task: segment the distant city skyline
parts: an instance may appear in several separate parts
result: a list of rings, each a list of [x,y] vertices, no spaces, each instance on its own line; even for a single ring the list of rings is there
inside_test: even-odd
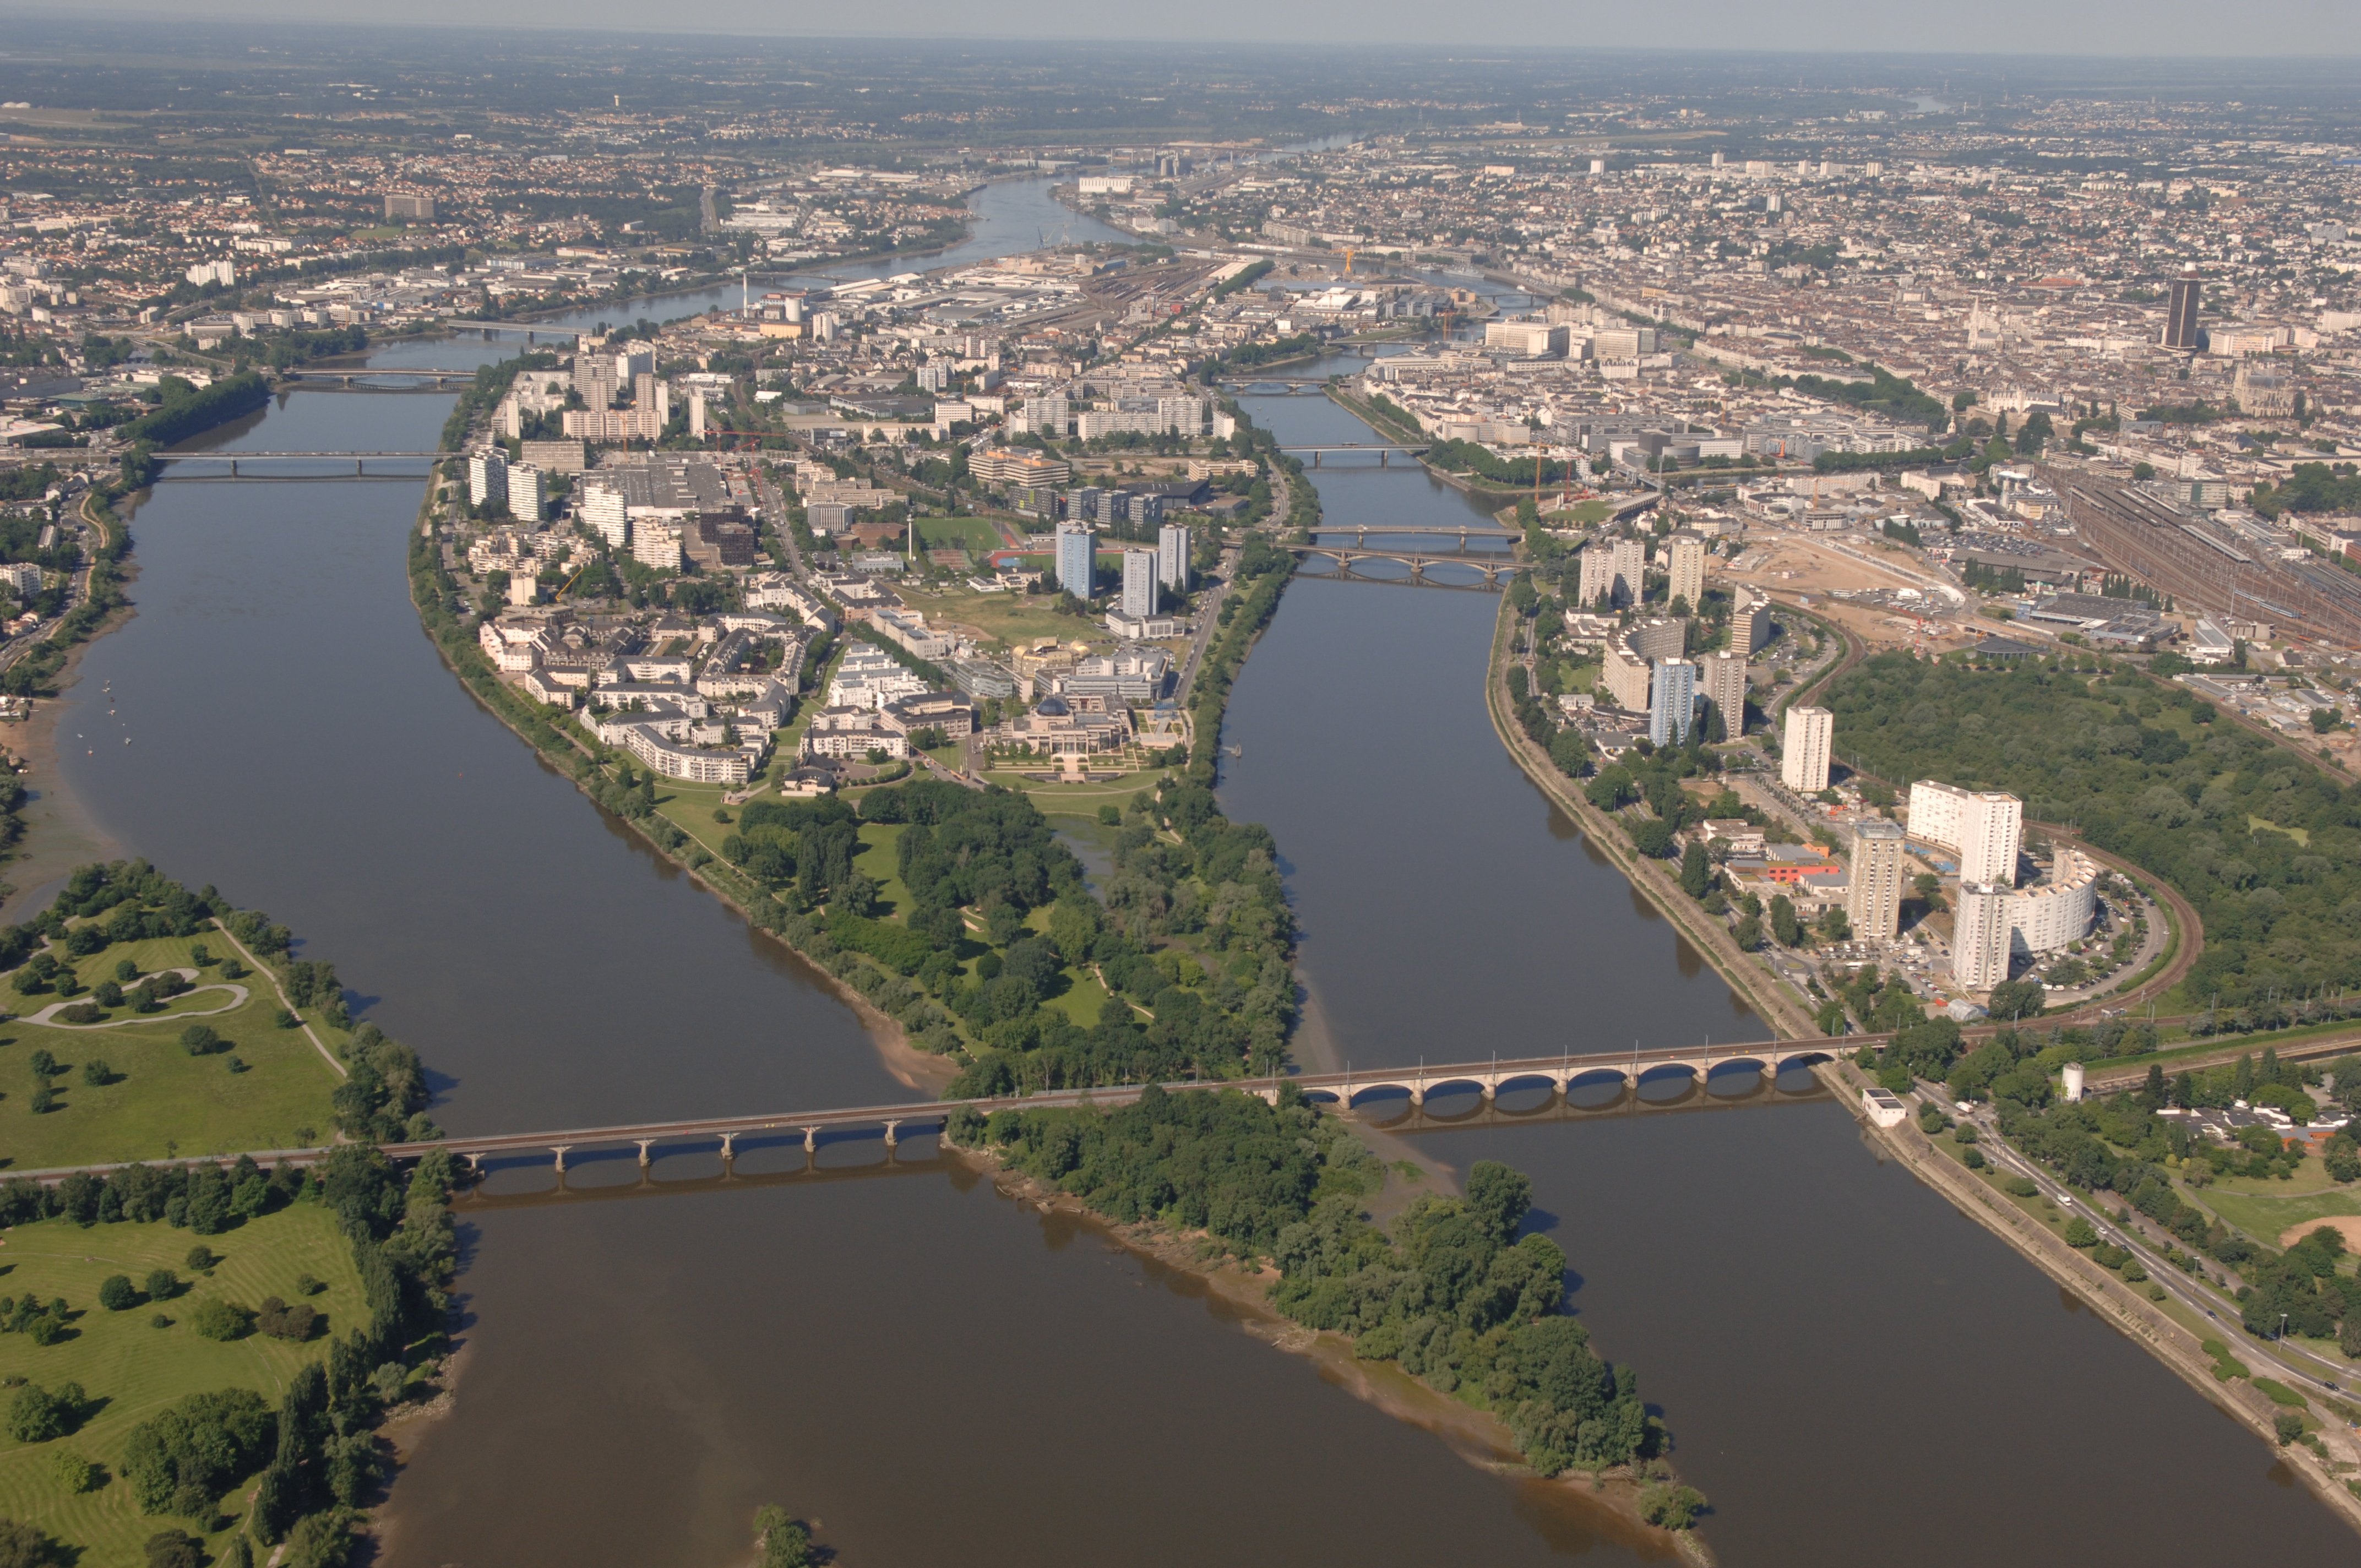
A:
[[[664,30],[675,33],[917,40],[1170,41],[1441,47],[1463,57],[1470,48],[1632,49],[1682,52],[1905,54],[1966,57],[2077,55],[2107,58],[2311,59],[2361,54],[2361,8],[2340,0],[2257,0],[2236,12],[2237,27],[2224,28],[2221,8],[2194,0],[2113,0],[2071,9],[2026,0],[1997,0],[1969,14],[1851,0],[1817,0],[1774,12],[1734,0],[1700,0],[1680,11],[1681,27],[1669,29],[1656,14],[1594,0],[1568,5],[1538,0],[1483,0],[1448,12],[1449,33],[1438,37],[1438,15],[1404,0],[1302,0],[1279,6],[1215,0],[1175,13],[1056,0],[988,16],[948,0],[908,0],[891,14],[899,26],[881,29],[877,14],[807,3],[757,4],[755,0],[686,0],[665,8]],[[500,0],[412,0],[393,26],[653,32],[650,11],[627,0],[583,0],[556,18],[544,8]],[[340,0],[226,0],[162,10],[151,0],[81,0],[79,15],[160,16],[179,23],[207,20],[390,26],[382,8]],[[55,16],[6,5],[0,15]]]

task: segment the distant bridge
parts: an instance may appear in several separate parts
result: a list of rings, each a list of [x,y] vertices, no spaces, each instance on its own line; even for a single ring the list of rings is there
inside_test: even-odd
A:
[[[1235,376],[1228,378],[1228,384],[1235,390],[1244,395],[1271,395],[1290,396],[1326,389],[1330,382],[1325,378],[1287,378],[1277,377],[1251,378]],[[1266,389],[1278,389],[1277,392],[1267,392]]]
[[[1275,1102],[1286,1084],[1348,1112],[1366,1099],[1403,1097],[1416,1110],[1439,1092],[1474,1091],[1484,1108],[1491,1108],[1501,1093],[1527,1087],[1549,1090],[1548,1108],[1577,1085],[1616,1083],[1636,1089],[1644,1081],[1684,1076],[1697,1083],[1740,1072],[1774,1080],[1782,1069],[1831,1059],[1836,1053],[1886,1036],[1763,1041],[1714,1049],[1708,1046],[1488,1060],[1216,1081],[1180,1081],[1159,1086],[1168,1091],[1232,1088]],[[479,1168],[486,1159],[522,1154],[549,1157],[561,1174],[568,1154],[581,1149],[636,1146],[641,1165],[649,1165],[658,1146],[716,1145],[725,1162],[735,1158],[739,1142],[795,1143],[815,1152],[823,1133],[882,1133],[890,1150],[905,1127],[938,1131],[961,1108],[987,1116],[996,1112],[1127,1105],[1140,1097],[1141,1085],[1045,1091],[1027,1096],[917,1102],[438,1138],[383,1145],[383,1152],[397,1159],[414,1159],[441,1148]],[[260,1164],[312,1165],[326,1159],[328,1147],[247,1151]],[[50,1184],[80,1170],[104,1175],[126,1168],[124,1163],[7,1172]],[[163,1168],[221,1164],[238,1157],[235,1153],[147,1162]]]
[[[455,383],[472,383],[477,372],[471,368],[393,367],[367,368],[291,369],[280,373],[281,380],[350,388],[358,383],[394,380],[412,382],[412,390],[441,390]],[[371,387],[370,390],[387,390],[391,389]]]
[[[1429,450],[1429,446],[1375,443],[1337,443],[1325,444],[1281,446],[1279,450],[1289,455],[1312,455],[1314,468],[1321,466],[1322,455],[1374,452],[1380,456],[1380,467],[1389,466],[1390,455],[1396,454],[1410,455],[1421,455]]]
[[[545,323],[464,320],[454,319],[437,323],[438,328],[480,330],[488,336],[498,334],[523,334],[530,342],[544,336],[577,339],[584,335],[579,330],[552,326]]]
[[[1495,525],[1460,522],[1435,524],[1318,524],[1310,531],[1316,536],[1352,533],[1358,544],[1370,535],[1415,535],[1458,538],[1463,548],[1471,539],[1515,542],[1523,538],[1521,532]]]
[[[434,462],[458,455],[435,451],[223,451],[159,452],[152,455],[157,464],[226,463],[229,477],[241,477],[241,465],[318,464],[351,462],[354,466],[352,477],[366,477],[368,462]],[[312,479],[347,477],[313,474],[279,474],[273,477]],[[398,475],[379,474],[375,477],[416,479],[423,477],[413,471]]]
[[[1521,565],[1496,552],[1437,553],[1349,548],[1334,544],[1295,543],[1282,546],[1301,558],[1323,555],[1337,563],[1334,571],[1301,573],[1308,577],[1327,577],[1482,592],[1498,591],[1502,574],[1513,575]],[[1427,576],[1428,567],[1444,565],[1463,565],[1481,573],[1482,584],[1452,582]],[[1357,564],[1374,561],[1396,563],[1409,568],[1407,578],[1372,576],[1354,570]]]

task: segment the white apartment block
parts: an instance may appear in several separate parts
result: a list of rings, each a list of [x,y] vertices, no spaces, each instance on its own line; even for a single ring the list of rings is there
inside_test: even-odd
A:
[[[1863,822],[1856,828],[1846,896],[1846,912],[1855,938],[1884,941],[1898,935],[1899,908],[1905,876],[1906,850],[1903,828],[1888,820],[1875,819]]]
[[[1156,613],[1158,595],[1158,553],[1148,549],[1133,548],[1123,551],[1121,613],[1126,617],[1145,618]]]
[[[2015,886],[2022,833],[2022,804],[2016,797],[1999,792],[1971,792],[1933,780],[1919,780],[1911,784],[1908,817],[1910,832],[1921,840],[1960,852],[1960,878],[1964,882]]]
[[[1728,739],[1736,740],[1742,734],[1744,726],[1744,705],[1747,687],[1747,662],[1744,654],[1729,649],[1703,656],[1701,685],[1704,695],[1721,718]]]
[[[620,492],[599,485],[586,485],[579,493],[576,504],[576,514],[579,521],[598,534],[611,549],[625,549],[630,542],[631,531],[625,499]]]
[[[1951,968],[1954,983],[1966,992],[1985,992],[2008,979],[2012,947],[2010,908],[2015,895],[2012,888],[1964,882],[1960,887],[1954,923]]]
[[[1673,532],[1668,541],[1669,599],[1685,599],[1691,613],[1697,613],[1701,607],[1705,583],[1706,543],[1701,535],[1685,530]]]
[[[1789,708],[1785,716],[1781,765],[1783,785],[1798,794],[1814,794],[1828,786],[1834,716],[1828,709],[1814,707],[1800,707]]]

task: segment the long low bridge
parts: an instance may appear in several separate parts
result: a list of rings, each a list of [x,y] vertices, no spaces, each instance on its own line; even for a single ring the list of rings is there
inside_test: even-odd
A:
[[[375,367],[289,369],[279,374],[282,380],[348,387],[362,383],[392,380],[407,381],[418,384],[414,389],[442,389],[454,383],[472,383],[476,375],[475,368],[449,368],[386,367]],[[368,388],[373,390],[390,389],[383,388]]]
[[[1290,1083],[1312,1099],[1351,1112],[1363,1100],[1404,1098],[1420,1110],[1436,1093],[1474,1093],[1487,1108],[1503,1092],[1546,1087],[1551,1104],[1580,1084],[1638,1086],[1644,1080],[1685,1075],[1694,1082],[1745,1071],[1771,1080],[1783,1069],[1830,1059],[1837,1052],[1886,1036],[1763,1041],[1715,1048],[1706,1046],[1370,1069],[1222,1081],[1187,1080],[1159,1085],[1168,1092],[1231,1088],[1274,1102]],[[800,1142],[808,1153],[827,1133],[880,1133],[892,1148],[905,1127],[939,1131],[953,1113],[966,1108],[987,1117],[995,1112],[1126,1105],[1139,1098],[1141,1085],[1045,1091],[1028,1095],[723,1116],[507,1134],[456,1135],[381,1146],[390,1157],[412,1160],[443,1148],[479,1169],[487,1159],[522,1155],[546,1157],[563,1173],[569,1152],[636,1146],[640,1164],[650,1164],[659,1146],[716,1146],[724,1161],[734,1159],[741,1142]],[[326,1159],[329,1147],[245,1151],[259,1163],[306,1166]],[[102,1175],[126,1168],[125,1163],[5,1172],[0,1179],[28,1179],[51,1184],[81,1170]],[[234,1152],[147,1162],[159,1168],[218,1165],[240,1157]]]
[[[1521,531],[1491,524],[1469,523],[1403,524],[1322,523],[1310,530],[1315,537],[1351,533],[1358,544],[1371,535],[1411,535],[1457,538],[1464,548],[1469,540],[1495,540],[1512,543],[1523,539]]]
[[[1315,468],[1321,466],[1323,455],[1333,454],[1375,453],[1380,457],[1380,467],[1389,466],[1390,455],[1419,455],[1431,449],[1428,445],[1372,443],[1334,443],[1322,444],[1290,445],[1278,448],[1282,453],[1300,455],[1309,454]]]
[[[268,451],[214,450],[159,452],[152,455],[152,460],[159,465],[202,463],[227,464],[230,477],[240,477],[242,466],[296,464],[352,463],[354,476],[365,476],[368,462],[431,463],[459,455],[448,452],[434,451]],[[399,477],[413,478],[421,477],[413,471]],[[322,477],[327,476],[295,476],[302,477]]]

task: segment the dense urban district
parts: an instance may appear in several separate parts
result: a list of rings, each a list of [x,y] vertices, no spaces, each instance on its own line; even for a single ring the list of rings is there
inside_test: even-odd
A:
[[[598,803],[825,971],[950,1099],[1287,1072],[1303,1000],[1279,846],[1216,799],[1227,693],[1296,570],[1502,595],[1488,702],[1504,745],[1775,1029],[1807,1042],[1912,1168],[2216,1392],[2339,1508],[2361,1497],[2360,1277],[2361,753],[2361,134],[2303,82],[2269,102],[2133,78],[1701,88],[1652,69],[1621,82],[1575,66],[1334,84],[1190,53],[1015,97],[977,60],[920,69],[865,45],[814,48],[796,71],[667,57],[626,80],[553,45],[504,40],[471,76],[426,59],[159,69],[138,93],[67,43],[45,80],[0,63],[0,721],[36,723],[82,642],[123,609],[124,495],[229,463],[410,464],[425,485],[408,563],[420,619],[467,688]],[[110,1561],[341,1563],[383,1483],[386,1423],[436,1395],[453,1263],[449,1150],[400,1171],[375,1145],[435,1141],[418,1058],[352,1019],[333,970],[290,959],[286,932],[132,861],[79,872],[48,913],[0,933],[17,995],[0,1060],[9,1231],[0,1490],[0,1560],[37,1562],[62,1539]],[[1524,1223],[1525,1179],[1479,1163],[1462,1198],[1394,1193],[1351,1108],[1289,1090],[1260,1098],[1154,1090],[1124,1111],[959,1107],[948,1142],[1121,1224],[1199,1237],[1201,1264],[1274,1275],[1273,1309],[1490,1416],[1535,1473],[1628,1480],[1649,1523],[1686,1531],[1706,1504],[1667,1467],[1663,1426],[1564,1310],[1565,1254]],[[206,454],[206,442],[283,396],[408,387],[458,395],[435,454]],[[1413,464],[1492,516],[1401,538],[1321,510],[1317,466]],[[1367,424],[1366,439],[1290,452],[1251,409],[1278,395],[1326,398]],[[984,187],[1026,181],[1053,204],[1029,242],[964,251]],[[77,1236],[104,1224],[147,1266],[97,1277]],[[766,1509],[765,1561],[806,1561],[805,1527]],[[215,1352],[261,1332],[267,1377]],[[231,1157],[272,1147],[323,1155],[307,1168]]]

